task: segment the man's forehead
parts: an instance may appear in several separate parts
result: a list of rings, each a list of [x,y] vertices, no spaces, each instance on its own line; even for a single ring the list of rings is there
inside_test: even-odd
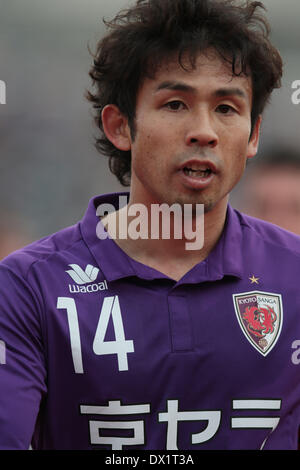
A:
[[[153,73],[148,78],[154,82],[158,82],[165,81],[166,77],[170,81],[176,77],[188,82],[190,80],[196,80],[202,76],[210,76],[224,82],[232,85],[233,82],[239,83],[247,89],[247,91],[251,93],[252,87],[251,73],[243,73],[239,61],[235,66],[235,73],[233,73],[232,64],[231,60],[221,57],[217,51],[211,49],[200,53],[192,57],[188,54],[183,55],[180,59],[175,55],[167,58],[160,62]]]

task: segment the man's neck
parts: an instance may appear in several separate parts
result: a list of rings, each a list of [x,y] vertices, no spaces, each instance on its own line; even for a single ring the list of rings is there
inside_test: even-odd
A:
[[[182,237],[176,238],[173,225],[170,231],[170,235],[167,239],[163,237],[160,229],[158,239],[151,237],[151,233],[152,225],[154,221],[151,217],[151,210],[147,211],[148,217],[146,221],[148,237],[142,238],[138,238],[132,236],[132,229],[137,227],[137,220],[134,216],[130,215],[132,204],[129,204],[118,211],[105,217],[102,221],[107,231],[111,234],[110,225],[113,221],[116,225],[115,235],[113,237],[118,246],[129,256],[133,259],[143,264],[151,267],[177,281],[185,274],[197,264],[204,260],[214,248],[218,241],[222,233],[226,217],[227,201],[224,200],[211,210],[205,213],[203,218],[197,218],[194,216],[193,221],[188,224],[193,230],[193,234],[196,229],[203,232],[201,237],[202,241],[201,248],[194,240],[193,244],[187,236],[182,223],[181,229]],[[142,229],[139,223],[139,233]],[[204,227],[199,225],[204,222]],[[120,237],[120,232],[124,235]],[[171,222],[175,221],[172,217]]]

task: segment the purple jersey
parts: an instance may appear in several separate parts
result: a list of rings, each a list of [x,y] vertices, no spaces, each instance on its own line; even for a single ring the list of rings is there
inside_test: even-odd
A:
[[[34,243],[8,256],[0,265],[0,449],[27,449],[32,441],[33,449],[107,449],[120,450],[143,449],[167,450],[212,449],[296,449],[300,416],[300,238],[277,227],[240,214],[228,206],[225,229],[218,243],[206,260],[198,264],[177,282],[155,270],[129,258],[112,239],[98,240],[96,228],[99,221],[95,209],[104,202],[117,205],[118,195],[106,195],[92,199],[82,222]]]

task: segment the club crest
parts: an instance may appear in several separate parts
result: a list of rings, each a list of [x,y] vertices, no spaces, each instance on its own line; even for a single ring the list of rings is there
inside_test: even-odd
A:
[[[280,334],[282,323],[283,312],[281,295],[277,294],[257,291],[253,291],[233,295],[233,299],[236,315],[242,330],[248,340],[252,345],[258,351],[265,357],[275,345]]]

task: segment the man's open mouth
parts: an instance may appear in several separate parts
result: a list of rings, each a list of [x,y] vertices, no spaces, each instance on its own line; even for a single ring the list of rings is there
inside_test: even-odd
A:
[[[212,171],[210,168],[202,168],[198,169],[186,167],[185,168],[184,166],[183,171],[186,176],[202,178],[205,178],[211,175]]]

